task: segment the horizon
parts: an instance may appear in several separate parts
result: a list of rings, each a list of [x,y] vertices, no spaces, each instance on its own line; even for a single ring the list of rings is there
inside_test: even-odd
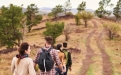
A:
[[[28,0],[30,1],[26,0],[27,1],[23,0],[16,0],[18,1],[14,0],[11,0],[7,1],[9,0],[5,0],[0,3],[1,6],[0,7],[4,5],[5,6],[9,6],[9,4],[13,4],[19,6],[21,6],[23,3],[23,7],[26,8],[27,8],[28,5],[33,4],[37,5],[38,8],[43,8],[45,7],[50,8],[54,8],[56,5],[61,4],[62,5],[67,1],[69,0],[56,0],[50,1],[46,0],[42,1],[38,0]],[[70,0],[70,1],[72,8],[73,10],[73,8],[77,8],[79,4],[81,4],[82,1],[85,1],[86,3],[86,9],[90,9],[95,10],[99,7],[98,3],[100,3],[98,2],[102,0],[89,1],[91,0]],[[118,0],[111,0],[111,4],[112,2],[114,5],[112,8],[108,7],[105,9],[109,9],[107,10],[114,8]]]

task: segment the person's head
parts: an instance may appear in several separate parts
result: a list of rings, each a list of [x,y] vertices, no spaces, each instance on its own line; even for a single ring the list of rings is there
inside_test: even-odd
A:
[[[51,36],[46,36],[45,39],[47,43],[48,44],[52,45],[53,41],[53,37]]]
[[[67,47],[67,43],[65,42],[63,42],[63,47],[66,48]]]
[[[56,50],[61,50],[62,45],[61,44],[57,44],[56,48],[58,49]]]
[[[18,60],[17,63],[18,65],[19,63],[22,58],[23,55],[23,58],[26,53],[28,57],[28,53],[29,55],[31,50],[30,47],[30,45],[26,42],[25,42],[21,44],[19,49],[18,52],[19,50],[19,55],[17,55]]]
[[[31,49],[30,51],[30,45],[26,42],[25,42],[21,44],[19,50],[19,54],[22,55],[26,54],[30,54]]]

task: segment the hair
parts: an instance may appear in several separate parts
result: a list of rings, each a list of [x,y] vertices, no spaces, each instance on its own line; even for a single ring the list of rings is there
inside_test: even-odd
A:
[[[66,59],[66,55],[65,54],[61,49],[62,45],[61,44],[57,44],[56,49],[59,50],[60,50],[60,52],[64,53],[64,59]]]
[[[62,45],[61,44],[57,44],[56,49],[61,51],[61,49]]]
[[[53,41],[53,37],[51,36],[46,36],[45,39],[47,43],[52,45]]]
[[[25,42],[21,44],[19,49],[18,52],[19,50],[19,55],[24,55],[25,54],[25,50],[28,50],[29,46],[30,45],[26,42]],[[17,63],[18,65],[21,59],[19,57]]]
[[[65,47],[67,47],[67,43],[65,41],[63,44],[63,47],[67,48]]]

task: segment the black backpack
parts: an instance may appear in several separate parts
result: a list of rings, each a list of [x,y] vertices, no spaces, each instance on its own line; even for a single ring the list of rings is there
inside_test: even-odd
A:
[[[38,59],[38,63],[39,69],[46,72],[46,71],[50,71],[53,67],[54,66],[54,62],[51,56],[50,52],[52,48],[50,48],[47,50],[46,50],[42,48],[41,47],[42,53],[41,51],[40,55]]]

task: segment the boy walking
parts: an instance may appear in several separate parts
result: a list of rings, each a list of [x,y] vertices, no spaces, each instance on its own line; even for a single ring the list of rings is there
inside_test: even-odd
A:
[[[68,51],[67,47],[67,43],[65,41],[63,44],[63,49],[62,49],[66,56],[66,73],[65,71],[64,75],[67,75],[68,69],[71,71],[72,61],[71,57],[71,53]]]

